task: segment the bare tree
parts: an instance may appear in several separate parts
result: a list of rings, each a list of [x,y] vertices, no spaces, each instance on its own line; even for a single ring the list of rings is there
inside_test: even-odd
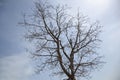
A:
[[[26,27],[28,31],[26,35],[25,36],[26,38],[35,43],[35,52],[31,54],[41,60],[37,63],[41,65],[39,65],[39,70],[44,70],[45,68],[52,67],[52,69],[58,69],[60,70],[55,70],[55,73],[60,74],[62,74],[68,77],[68,80],[75,80],[78,78],[85,77],[89,75],[91,71],[95,69],[102,63],[101,58],[97,52],[98,44],[101,40],[99,38],[99,34],[101,31],[101,26],[96,22],[91,24],[86,17],[85,17],[78,12],[76,16],[72,16],[66,11],[68,11],[68,7],[63,6],[59,5],[54,7],[48,3],[42,3],[36,2],[34,12],[31,20],[28,20],[24,19],[24,23],[23,23]]]

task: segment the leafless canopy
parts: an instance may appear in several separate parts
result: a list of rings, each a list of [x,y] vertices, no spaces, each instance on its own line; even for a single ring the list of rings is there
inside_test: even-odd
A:
[[[98,39],[99,34],[101,31],[101,26],[96,22],[91,24],[87,19],[87,18],[83,16],[78,12],[76,16],[72,16],[67,12],[68,10],[68,8],[64,6],[59,5],[55,7],[47,3],[42,3],[36,2],[33,17],[31,20],[27,20],[25,19],[23,24],[25,25],[28,31],[26,35],[24,36],[28,39],[33,42],[35,42],[35,49],[36,49],[34,53],[32,53],[33,56],[38,58],[40,60],[38,64],[40,64],[39,66],[40,70],[44,70],[44,68],[52,67],[54,69],[58,69],[60,70],[55,70],[55,73],[59,74],[63,74],[67,76],[69,80],[75,80],[77,76],[78,77],[84,77],[88,76],[91,71],[98,67],[98,66],[101,62],[101,58],[96,51],[96,48],[98,48],[98,44],[100,41],[99,37]]]

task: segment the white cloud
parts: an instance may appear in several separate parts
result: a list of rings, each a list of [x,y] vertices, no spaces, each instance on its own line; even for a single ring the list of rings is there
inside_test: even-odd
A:
[[[103,60],[106,62],[101,70],[94,73],[92,80],[97,80],[95,79],[102,80],[119,80],[115,78],[118,78],[120,70],[119,67],[120,67],[119,63],[120,59],[120,48],[119,50],[120,46],[120,36],[119,38],[120,34],[120,23],[118,22],[115,23],[109,24],[107,28],[106,26],[104,29],[104,33],[103,31],[104,34],[102,34],[102,38],[100,38],[104,40],[103,41],[101,49],[101,53],[105,56]]]
[[[28,55],[21,53],[23,54],[17,54],[10,56],[4,57],[0,59],[0,76],[1,80],[29,80],[29,78],[33,73],[33,69],[31,65],[30,67],[30,58],[29,60]]]

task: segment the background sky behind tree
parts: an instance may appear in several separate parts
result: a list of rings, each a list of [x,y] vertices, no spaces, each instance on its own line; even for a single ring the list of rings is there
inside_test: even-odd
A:
[[[32,3],[36,0],[0,0],[0,80],[47,80],[55,80],[58,78],[63,79],[60,77],[53,77],[47,72],[43,72],[42,74],[38,75],[37,76],[34,72],[33,64],[32,64],[28,54],[25,49],[26,47],[31,46],[23,39],[23,35],[25,31],[24,28],[19,25],[18,26],[18,22],[21,22],[23,19],[22,15],[23,13],[30,14],[32,13],[32,8],[33,10],[34,3]],[[103,68],[98,71],[93,72],[92,76],[94,76],[89,80],[119,80],[117,79],[120,73],[120,68],[119,70],[120,64],[120,38],[120,1],[118,0],[48,0],[50,3],[55,4],[59,3],[63,4],[67,4],[68,6],[72,7],[70,13],[70,14],[74,14],[77,13],[79,7],[79,11],[83,13],[83,15],[87,15],[90,19],[92,21],[99,20],[101,24],[101,25],[105,26],[103,27],[103,31],[100,37],[103,41],[101,45],[99,46],[101,47],[99,51],[101,55],[103,55],[105,56],[103,60],[107,63],[105,64],[104,64]]]

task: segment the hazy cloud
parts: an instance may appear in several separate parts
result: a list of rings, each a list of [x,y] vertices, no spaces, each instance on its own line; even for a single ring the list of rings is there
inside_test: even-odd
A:
[[[27,55],[23,54],[18,54],[14,55],[1,58],[0,61],[0,79],[3,80],[30,80],[28,79],[33,73],[33,69],[30,65],[30,61],[29,63],[30,60]]]

